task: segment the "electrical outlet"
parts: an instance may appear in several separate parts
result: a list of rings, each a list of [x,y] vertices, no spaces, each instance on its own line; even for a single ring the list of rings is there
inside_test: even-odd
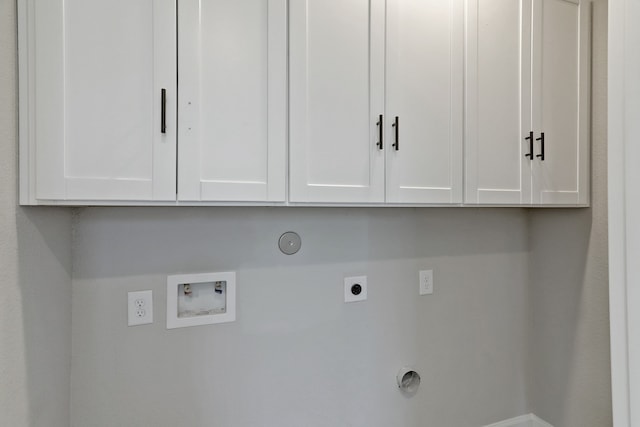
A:
[[[153,323],[153,301],[151,289],[146,291],[128,292],[128,326],[140,325]]]
[[[363,301],[367,299],[367,276],[358,276],[356,277],[346,277],[344,280],[344,298],[345,302],[354,302]]]
[[[422,295],[433,294],[434,290],[433,270],[420,270],[419,273],[419,294]]]

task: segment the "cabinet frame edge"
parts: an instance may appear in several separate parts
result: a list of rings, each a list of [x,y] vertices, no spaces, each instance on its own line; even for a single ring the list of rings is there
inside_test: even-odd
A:
[[[18,134],[17,138],[18,148],[19,205],[38,205],[35,189],[35,163],[33,134],[34,114],[33,109],[34,87],[32,62],[33,64],[33,0],[17,0],[17,20],[18,38],[17,42],[18,54],[18,94],[17,98],[18,108]]]

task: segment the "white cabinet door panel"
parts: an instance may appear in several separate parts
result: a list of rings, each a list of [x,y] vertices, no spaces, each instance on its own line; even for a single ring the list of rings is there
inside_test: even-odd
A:
[[[466,204],[588,205],[589,134],[589,3],[576,0],[521,0],[517,2],[502,0],[467,0],[466,139]]]
[[[533,128],[538,139],[544,131],[544,161],[542,157],[542,140],[535,143],[536,157],[533,171],[534,183],[533,204],[588,204],[588,118],[585,113],[588,109],[588,69],[588,6],[580,6],[576,1],[558,0],[534,0],[533,50]]]
[[[168,0],[149,0],[132,2],[124,0],[27,0],[21,33],[26,38],[24,55],[28,60],[21,60],[21,78],[27,79],[21,95],[31,101],[27,119],[28,156],[33,184],[28,202],[52,200],[175,200],[176,101],[177,97],[176,76],[175,2]],[[161,132],[161,89],[167,90],[166,133]]]
[[[524,157],[529,151],[529,143],[523,139],[531,130],[530,52],[531,0],[467,0],[466,122],[465,180],[465,202],[471,204],[527,204],[531,202],[531,159]]]
[[[285,201],[286,135],[286,0],[254,0],[241,2],[230,0],[186,0],[180,2],[179,16],[180,116],[178,198],[185,201]]]
[[[386,151],[387,201],[393,203],[462,203],[463,71],[463,2],[459,0],[395,0],[387,2],[386,113]],[[397,116],[398,126],[394,126]]]
[[[290,146],[289,151],[290,181],[290,201],[295,202],[384,202],[384,152],[377,148],[378,129],[376,123],[383,111],[384,37],[384,0],[290,0]]]

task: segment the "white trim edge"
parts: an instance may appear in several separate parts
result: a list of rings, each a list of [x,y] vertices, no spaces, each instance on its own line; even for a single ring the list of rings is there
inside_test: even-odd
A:
[[[531,414],[532,426],[533,427],[553,427],[552,425],[534,415],[535,414]]]
[[[509,419],[485,426],[483,427],[553,427],[552,425],[544,421],[532,413],[525,415]]]
[[[635,41],[640,36],[635,23],[640,14],[635,1],[628,0],[609,0],[608,23],[608,211],[609,245],[609,300],[612,404],[613,423],[615,427],[630,427],[637,418],[637,411],[633,410],[633,383],[637,376],[637,363],[633,360],[634,344],[633,325],[637,315],[628,292],[633,290],[639,274],[635,268],[636,259],[628,249],[638,247],[639,235],[629,228],[635,219],[632,214],[638,210],[639,198],[633,190],[639,174],[630,158],[633,154],[636,141],[632,136],[635,129],[633,119],[639,110],[637,96],[633,90],[638,87],[638,79],[636,71],[640,66]]]

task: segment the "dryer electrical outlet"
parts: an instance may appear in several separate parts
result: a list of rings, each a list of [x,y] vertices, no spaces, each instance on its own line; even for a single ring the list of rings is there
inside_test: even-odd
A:
[[[354,302],[363,301],[367,299],[367,276],[358,276],[356,277],[348,277],[344,278],[344,301],[347,303]]]

